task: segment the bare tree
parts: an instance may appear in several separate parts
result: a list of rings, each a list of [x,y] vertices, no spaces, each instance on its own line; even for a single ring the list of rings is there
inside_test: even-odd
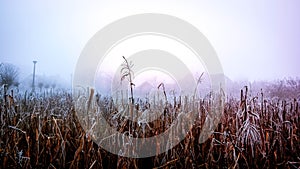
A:
[[[15,84],[18,84],[18,80],[19,70],[15,65],[7,63],[1,63],[0,66],[0,84],[2,85],[6,84],[7,86],[8,87],[9,87]]]

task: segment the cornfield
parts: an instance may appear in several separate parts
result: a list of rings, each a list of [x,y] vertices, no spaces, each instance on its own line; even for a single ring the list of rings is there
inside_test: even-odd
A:
[[[141,99],[136,101],[134,105],[123,98],[111,98],[102,96],[90,89],[77,96],[61,91],[47,94],[16,93],[1,89],[0,112],[0,168],[142,168],[245,168],[300,168],[300,123],[299,100],[291,99],[265,98],[263,92],[251,98],[246,86],[240,92],[240,98],[226,98],[217,127],[205,142],[201,143],[199,138],[205,121],[211,117],[211,104],[219,99],[210,95],[204,98],[199,98],[184,96],[178,96],[167,100],[167,97],[158,97],[150,101]],[[105,120],[121,133],[132,133],[133,137],[145,138],[164,132],[175,120],[181,118],[195,122],[181,142],[164,153],[149,158],[128,158],[121,155],[112,154],[96,144],[95,136],[100,135],[106,131],[97,130],[97,125],[101,125],[101,120]],[[121,113],[129,111],[138,118],[145,112],[162,111],[161,115],[150,123],[132,122],[124,117]],[[187,111],[197,111],[197,117],[184,116]],[[127,146],[121,140],[118,144],[124,144],[124,154]],[[81,110],[75,107],[80,104]],[[112,147],[118,143],[111,143]]]

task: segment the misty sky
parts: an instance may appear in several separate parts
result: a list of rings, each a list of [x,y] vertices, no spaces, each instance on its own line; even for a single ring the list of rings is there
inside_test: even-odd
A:
[[[170,1],[115,1],[94,1],[87,3],[83,1],[62,1],[56,0],[47,2],[35,1],[0,1],[0,62],[11,62],[20,68],[22,78],[31,74],[33,65],[32,61],[37,59],[37,74],[50,76],[59,75],[67,80],[73,72],[80,53],[89,39],[98,31],[109,23],[126,16],[143,13],[160,13],[172,15],[185,20],[197,27],[210,41],[218,55],[226,75],[233,80],[241,79],[256,80],[269,80],[287,77],[295,77],[300,75],[299,67],[300,59],[300,9],[300,1],[295,0],[285,1],[252,1],[205,1],[182,1],[178,2]]]

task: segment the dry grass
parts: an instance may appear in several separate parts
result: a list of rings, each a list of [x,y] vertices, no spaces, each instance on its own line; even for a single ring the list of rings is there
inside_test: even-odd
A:
[[[0,112],[0,168],[300,168],[300,121],[299,104],[297,100],[275,100],[264,98],[263,93],[250,99],[246,86],[241,92],[241,99],[230,98],[226,100],[221,119],[214,133],[203,143],[199,144],[199,138],[204,122],[212,117],[210,104],[215,100],[212,96],[201,99],[183,97],[173,98],[172,103],[166,101],[166,97],[161,99],[157,97],[155,102],[136,101],[135,105],[127,104],[122,97],[115,100],[95,95],[91,89],[84,95],[73,99],[70,94],[63,92],[57,93],[50,96],[31,96],[26,93],[22,94],[5,93],[1,89]],[[176,119],[196,121],[194,125],[183,141],[167,152],[154,157],[138,159],[122,157],[112,154],[97,146],[93,141],[94,134],[100,134],[107,131],[94,132],[96,124],[100,124],[102,119],[98,117],[100,112],[112,126],[117,128],[119,132],[132,134],[133,137],[149,137],[164,132]],[[123,115],[127,111],[133,111],[136,116],[144,114],[146,117],[153,113],[161,114],[157,119],[149,123],[141,120],[131,124]],[[195,118],[184,115],[189,111],[196,111],[199,116]],[[170,146],[174,138],[170,134],[170,139],[166,140]],[[82,105],[80,109],[73,109],[75,104]],[[79,118],[80,112],[85,116]],[[84,131],[82,125],[87,126]],[[124,145],[124,152],[127,150]]]

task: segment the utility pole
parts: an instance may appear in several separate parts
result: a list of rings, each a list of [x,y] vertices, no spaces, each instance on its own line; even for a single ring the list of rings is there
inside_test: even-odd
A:
[[[33,61],[34,65],[33,70],[33,77],[32,88],[32,92],[35,92],[35,70],[37,61]]]

